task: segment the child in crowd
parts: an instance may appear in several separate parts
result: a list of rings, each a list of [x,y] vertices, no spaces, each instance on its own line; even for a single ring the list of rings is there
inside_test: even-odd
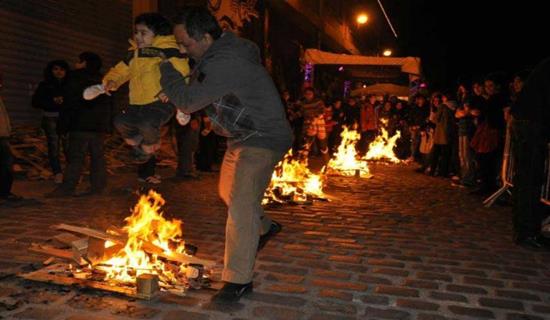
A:
[[[63,178],[60,157],[60,147],[62,146],[67,158],[67,141],[64,130],[58,126],[61,113],[66,105],[64,97],[64,89],[67,79],[67,75],[70,70],[68,63],[63,60],[55,60],[48,63],[44,71],[44,80],[40,82],[32,97],[32,107],[42,110],[42,115],[41,126],[47,138],[48,154],[49,163],[54,175],[54,179],[57,184],[62,184]]]

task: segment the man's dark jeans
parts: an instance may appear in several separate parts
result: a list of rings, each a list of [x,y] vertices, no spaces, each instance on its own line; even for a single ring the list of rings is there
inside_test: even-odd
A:
[[[182,126],[176,123],[175,128],[177,144],[178,158],[177,175],[186,175],[191,174],[195,171],[194,164],[194,154],[197,150],[199,142],[199,130],[193,130],[189,124]]]
[[[58,117],[42,117],[41,127],[45,134],[47,139],[48,153],[48,157],[50,165],[54,174],[62,173],[60,162],[60,149],[62,146],[66,157],[68,156],[67,150],[67,140],[65,137],[58,135],[57,129]]]
[[[104,156],[104,134],[92,132],[82,132],[77,131],[69,133],[69,163],[65,172],[62,188],[69,191],[74,191],[80,179],[80,177],[88,151],[90,155],[90,183],[92,192],[100,192],[106,187],[106,164]]]

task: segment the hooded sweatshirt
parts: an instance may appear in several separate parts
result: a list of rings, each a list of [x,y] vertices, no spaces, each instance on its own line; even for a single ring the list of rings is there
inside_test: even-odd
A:
[[[107,73],[103,79],[104,84],[111,80],[115,82],[117,88],[129,81],[129,99],[130,105],[146,105],[154,102],[158,100],[157,94],[161,91],[159,63],[162,62],[161,53],[165,55],[174,66],[178,72],[185,76],[189,74],[188,60],[180,53],[176,42],[174,36],[155,36],[151,47],[137,48],[135,42],[131,40],[131,47],[126,58],[120,62]]]
[[[285,115],[284,107],[278,92],[267,70],[262,66],[258,48],[253,42],[237,37],[232,33],[226,32],[210,46],[196,66],[191,75],[191,81],[187,84],[185,79],[174,67],[172,63],[163,63],[160,68],[162,73],[161,82],[163,91],[176,106],[184,112],[189,113],[204,109],[212,122],[213,129],[217,134],[228,137],[228,148],[240,145],[251,146],[285,152],[291,147],[292,135],[290,127]]]

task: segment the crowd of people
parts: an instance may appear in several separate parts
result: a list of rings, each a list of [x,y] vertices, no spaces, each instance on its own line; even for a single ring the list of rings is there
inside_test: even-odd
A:
[[[343,126],[356,130],[362,135],[357,147],[359,154],[364,154],[368,149],[369,144],[385,129],[391,137],[399,131],[401,137],[397,141],[394,152],[398,158],[417,162],[420,166],[416,171],[435,177],[450,178],[454,186],[472,188],[473,193],[486,196],[496,191],[507,123],[511,107],[522,89],[527,73],[519,72],[509,84],[502,84],[490,76],[482,80],[475,81],[470,85],[462,84],[455,90],[424,94],[418,93],[407,100],[388,95],[382,96],[371,95],[357,97],[322,99],[313,88],[304,88],[302,97],[294,102],[288,92],[283,92],[282,96],[286,107],[287,116],[294,132],[294,148],[297,153],[307,155],[315,141],[320,154],[329,156],[338,147]]]

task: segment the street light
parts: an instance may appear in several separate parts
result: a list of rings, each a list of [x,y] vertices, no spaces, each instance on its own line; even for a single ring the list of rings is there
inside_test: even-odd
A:
[[[392,55],[392,51],[390,49],[386,49],[385,51],[384,49],[383,55],[387,57],[391,56]]]
[[[368,20],[368,16],[364,13],[362,13],[358,15],[356,19],[357,23],[361,25],[365,24]]]

